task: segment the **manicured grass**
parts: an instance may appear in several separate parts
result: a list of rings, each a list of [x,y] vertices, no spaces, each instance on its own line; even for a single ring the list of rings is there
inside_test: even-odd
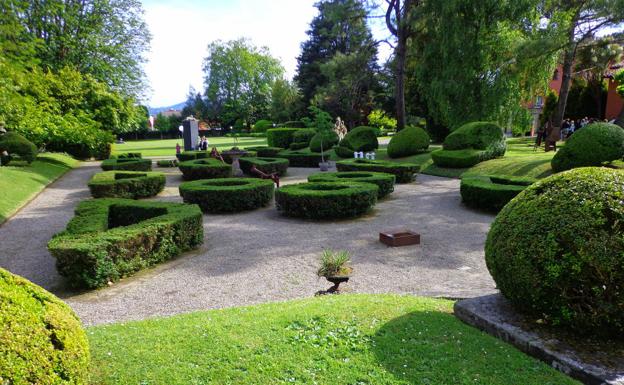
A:
[[[176,143],[179,143],[182,148],[184,144],[182,139],[167,139],[163,140],[152,140],[128,141],[123,144],[113,144],[112,154],[131,152],[141,152],[143,157],[169,156],[170,157],[175,157],[175,151]],[[253,146],[263,146],[267,145],[266,138],[240,137],[238,138],[228,137],[208,137],[209,149],[216,146],[219,151],[229,149],[235,146],[242,148]]]
[[[0,167],[0,190],[2,193],[2,199],[0,199],[0,224],[7,219],[49,184],[79,163],[68,155],[51,153],[45,153],[38,156],[36,160],[29,165],[15,162],[15,166]]]
[[[464,324],[452,315],[452,302],[447,300],[391,295],[341,295],[319,297],[282,303],[199,312],[166,318],[94,327],[87,330],[91,345],[93,384],[102,385],[124,384],[280,384],[285,383],[308,384],[530,384],[576,384],[578,383],[546,365],[525,355],[509,345]]]

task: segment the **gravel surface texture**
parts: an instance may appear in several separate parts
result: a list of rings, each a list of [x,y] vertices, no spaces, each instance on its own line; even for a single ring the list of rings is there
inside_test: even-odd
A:
[[[99,171],[98,165],[88,164],[70,172],[49,187],[38,197],[0,228],[0,266],[25,277],[59,295],[75,309],[85,324],[98,324],[168,315],[202,309],[219,308],[306,297],[332,285],[315,275],[319,256],[324,248],[346,249],[351,252],[354,272],[350,281],[343,286],[345,291],[368,293],[399,293],[458,298],[473,297],[497,292],[485,265],[483,247],[489,226],[494,217],[465,208],[460,201],[459,180],[420,175],[415,183],[396,186],[394,194],[379,202],[370,214],[354,220],[327,222],[304,221],[280,216],[273,206],[239,214],[204,216],[205,242],[200,249],[187,253],[174,260],[139,273],[103,289],[82,293],[68,292],[54,267],[54,261],[47,251],[46,244],[53,234],[62,230],[73,214],[73,209],[79,201],[90,196],[86,184],[93,173]],[[421,233],[421,245],[395,248],[387,247],[378,241],[379,231],[405,228]],[[155,200],[181,201],[177,187],[182,180],[177,169],[154,168],[167,174],[167,187]],[[282,183],[304,182],[311,169],[291,168]]]

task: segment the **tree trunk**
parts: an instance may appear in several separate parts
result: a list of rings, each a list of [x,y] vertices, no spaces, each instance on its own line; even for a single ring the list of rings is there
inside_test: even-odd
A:
[[[405,93],[405,75],[406,53],[407,48],[406,45],[406,36],[399,36],[396,51],[397,68],[396,81],[396,105],[397,127],[397,131],[401,130],[405,127],[406,123]]]
[[[553,125],[560,128],[564,117],[567,101],[571,85],[572,77],[572,71],[576,48],[575,46],[570,46],[566,51],[564,57],[562,80],[558,103],[558,107],[555,115],[553,118]]]

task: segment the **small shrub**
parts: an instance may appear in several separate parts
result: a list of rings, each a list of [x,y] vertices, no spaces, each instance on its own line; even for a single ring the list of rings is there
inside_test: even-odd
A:
[[[460,189],[462,200],[467,206],[493,212],[498,212],[512,199],[536,180],[529,180],[525,178],[519,178],[476,176],[462,177]]]
[[[379,189],[378,192],[378,199],[381,199],[394,191],[394,186],[396,178],[393,174],[377,172],[361,171],[355,171],[351,172],[322,172],[313,174],[307,177],[309,182],[344,182],[371,183],[377,185]]]
[[[212,158],[207,158],[203,159],[199,159],[181,162],[180,162],[179,167],[185,180],[213,179],[214,178],[226,178],[231,176],[232,172],[232,166],[228,164]]]
[[[300,129],[297,128],[276,128],[267,130],[267,142],[269,147],[275,147],[288,148],[293,141],[293,137],[295,133]]]
[[[359,126],[348,132],[340,143],[340,146],[351,150],[351,156],[353,156],[353,152],[363,152],[372,151],[378,148],[379,144],[377,139],[376,128],[364,126]]]
[[[472,149],[458,150],[442,150],[433,151],[431,154],[434,164],[440,167],[455,168],[468,168],[478,164],[481,160],[482,151]]]
[[[281,187],[275,192],[276,206],[279,212],[287,216],[314,219],[348,218],[362,215],[371,209],[377,201],[378,189],[376,185],[368,183],[334,182],[315,182],[288,185]]]
[[[287,128],[306,128],[306,127],[305,123],[299,120],[295,121],[288,121],[279,125],[280,127]]]
[[[565,146],[557,151],[551,162],[551,165],[554,172],[559,172],[579,167],[600,166],[605,163],[624,158],[624,129],[616,125],[607,123],[593,123],[575,132],[566,143]]]
[[[405,128],[397,133],[391,138],[387,148],[387,153],[390,158],[399,158],[414,155],[422,152],[428,149],[430,142],[430,138],[426,131],[419,127],[410,126]]]
[[[257,157],[239,158],[240,169],[246,174],[254,176],[258,176],[250,171],[254,165],[258,170],[268,174],[277,173],[280,177],[286,174],[289,164],[288,159],[280,158]]]
[[[120,158],[118,159],[107,159],[101,162],[101,168],[106,171],[120,170],[129,171],[151,171],[152,161],[148,159],[134,158]]]
[[[157,166],[160,167],[167,168],[178,167],[178,163],[177,159],[173,159],[171,160],[158,160],[157,162]]]
[[[169,259],[183,252],[194,248],[203,242],[203,231],[202,214],[198,206],[164,202],[139,201],[113,198],[82,201],[75,210],[75,216],[68,224],[66,230],[54,236],[47,247],[56,259],[56,265],[60,275],[66,277],[69,284],[74,287],[89,288],[101,287],[144,268]]]
[[[182,183],[179,188],[180,193],[185,203],[194,203],[200,206],[203,212],[208,213],[229,213],[255,209],[267,206],[273,198],[275,189],[273,181],[251,178],[221,178],[223,179],[200,180]]]
[[[348,265],[350,261],[350,253],[345,250],[335,251],[328,249],[324,249],[321,258],[321,265],[317,272],[317,276],[322,277],[326,277],[347,276],[351,274],[352,268]]]
[[[309,143],[303,142],[294,142],[289,145],[289,149],[292,150],[300,150],[309,147]]]
[[[432,156],[433,162],[439,167],[461,168],[470,167],[480,162],[491,159],[503,156],[506,150],[506,143],[502,128],[495,123],[487,122],[471,122],[460,127],[447,136],[443,144],[443,150],[433,151]]]
[[[161,192],[164,188],[166,181],[164,173],[150,172],[112,171],[107,171],[94,175],[88,184],[91,194],[95,198],[114,197],[136,199],[154,196]]]
[[[244,149],[248,151],[257,152],[256,153],[258,157],[276,157],[278,153],[284,150],[284,148],[278,147],[256,146],[254,147],[247,147]]]
[[[181,162],[192,160],[209,158],[210,156],[210,152],[206,151],[183,151],[183,152],[176,154],[177,159]]]
[[[338,144],[339,138],[337,134],[333,131],[325,131],[316,133],[310,142],[310,149],[312,152],[321,153],[321,147],[325,151],[329,151],[334,145]]]
[[[411,163],[398,163],[378,160],[356,159],[337,161],[336,166],[338,171],[369,171],[393,174],[396,178],[396,183],[410,183],[415,179],[415,175],[420,172],[420,165]]]
[[[322,161],[322,157],[320,153],[314,153],[310,151],[306,149],[304,150],[298,150],[294,151],[288,150],[282,151],[276,155],[280,158],[288,159],[290,167],[301,167],[314,168],[319,167],[319,163]],[[329,156],[329,153],[324,153],[325,158]]]
[[[3,158],[2,162],[3,166],[16,156],[18,156],[20,160],[24,161],[30,164],[37,158],[37,148],[34,144],[18,133],[12,132],[8,132],[5,134],[0,136],[0,153],[7,151],[10,157],[6,158]]]
[[[269,128],[273,128],[273,122],[272,122],[268,120],[258,120],[254,125],[252,129],[252,132],[266,132]]]
[[[89,381],[89,370],[90,358],[88,341],[79,319],[71,308],[54,295],[27,280],[0,268],[0,318],[2,326],[0,333],[0,381],[4,384],[24,385],[29,384],[64,384],[87,385]]]
[[[311,141],[316,134],[316,130],[308,128],[304,129],[301,129],[294,133],[293,138],[293,143],[306,143],[305,147],[308,147]]]
[[[333,149],[336,155],[341,158],[353,158],[354,156],[354,151],[348,147],[344,147],[340,145],[337,145],[333,147]]]
[[[624,171],[604,168],[577,168],[539,181],[527,188],[503,208],[492,225],[486,241],[485,252],[487,267],[503,295],[519,310],[554,325],[566,326],[581,334],[601,334],[621,337],[624,332],[624,265],[622,257],[624,253],[624,207],[621,202],[624,195]]]
[[[122,153],[115,155],[110,156],[110,158],[116,159],[115,158],[119,159],[134,158],[142,158],[142,153],[133,153],[129,152],[127,153]]]

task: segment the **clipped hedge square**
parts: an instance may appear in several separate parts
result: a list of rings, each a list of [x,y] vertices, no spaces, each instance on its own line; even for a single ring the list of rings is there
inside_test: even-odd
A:
[[[144,198],[154,196],[161,192],[164,188],[166,181],[164,173],[152,172],[116,171],[106,171],[94,175],[88,184],[91,194],[95,198],[128,198],[133,199]]]
[[[151,171],[152,162],[150,159],[134,158],[110,158],[112,159],[107,159],[101,162],[101,168],[106,171],[120,170],[131,171]]]

